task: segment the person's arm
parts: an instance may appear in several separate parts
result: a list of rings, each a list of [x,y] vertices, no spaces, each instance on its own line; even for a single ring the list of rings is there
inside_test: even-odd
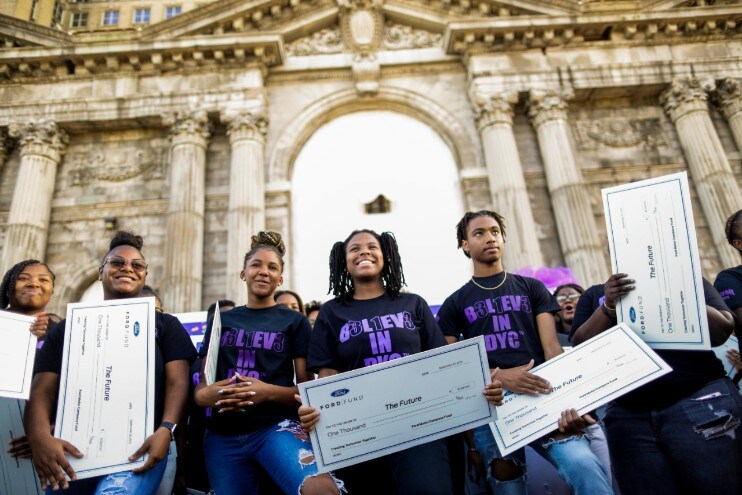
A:
[[[713,307],[707,305],[706,308],[711,344],[712,348],[724,344],[735,329],[735,317],[731,312],[723,310],[719,310]]]
[[[164,368],[165,379],[163,421],[177,424],[180,420],[187,401],[188,393],[188,360],[175,360],[165,363]],[[142,457],[146,453],[150,453],[147,461],[140,467],[132,471],[136,473],[142,473],[152,468],[159,462],[167,457],[172,434],[168,428],[158,426],[153,433],[145,441],[136,452],[128,458],[132,462]]]
[[[320,413],[314,407],[304,406],[303,404],[298,408],[298,413],[302,429],[307,433],[311,432],[314,428],[319,420]],[[340,371],[329,368],[320,368],[318,375],[320,379],[338,374]],[[294,400],[299,402],[301,405],[301,398],[298,394],[294,396]]]
[[[558,340],[556,330],[556,324],[553,314],[547,312],[536,315],[536,323],[541,344],[544,351],[545,360],[548,360],[564,352],[564,351]]]
[[[41,372],[35,375],[33,380],[28,404],[25,410],[24,419],[25,429],[33,454],[33,460],[40,482],[43,491],[49,486],[55,491],[61,488],[66,490],[69,486],[65,474],[73,481],[77,479],[76,473],[68,461],[66,455],[67,453],[79,458],[85,457],[75,446],[66,441],[53,437],[51,431],[51,419],[57,398],[60,378],[59,373]]]
[[[615,325],[616,305],[619,299],[631,291],[635,289],[634,283],[634,279],[627,279],[628,275],[623,273],[612,274],[604,286],[605,299],[603,304],[596,309],[587,321],[578,327],[572,337],[572,342],[575,346],[580,344],[599,334]]]

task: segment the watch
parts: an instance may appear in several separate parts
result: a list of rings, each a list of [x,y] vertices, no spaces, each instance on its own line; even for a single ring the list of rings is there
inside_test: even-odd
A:
[[[174,440],[174,433],[176,429],[177,425],[177,424],[171,422],[163,421],[159,426],[159,427],[163,427],[168,429],[170,432],[171,440]]]

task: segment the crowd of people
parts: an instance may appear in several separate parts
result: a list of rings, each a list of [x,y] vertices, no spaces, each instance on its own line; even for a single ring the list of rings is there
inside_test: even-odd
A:
[[[244,256],[241,276],[248,297],[246,306],[222,299],[209,308],[204,343],[198,353],[179,320],[163,311],[158,294],[146,285],[148,267],[141,237],[128,232],[117,232],[98,269],[105,300],[156,296],[155,432],[129,457],[132,462],[148,454],[146,463],[134,470],[78,480],[68,458],[83,456],[78,447],[53,435],[66,323],[45,310],[54,292],[55,277],[49,266],[40,260],[21,260],[6,273],[0,286],[0,308],[36,318],[30,329],[39,339],[32,387],[24,418],[26,436],[12,439],[7,449],[12,456],[32,458],[43,490],[68,494],[126,493],[144,495],[186,493],[186,489],[219,495],[268,494],[464,494],[465,477],[486,479],[486,490],[496,495],[527,494],[525,449],[502,456],[488,425],[328,473],[318,473],[309,435],[320,419],[320,411],[301,404],[296,385],[439,347],[464,339],[484,336],[492,381],[481,394],[497,407],[507,392],[537,395],[550,393],[552,384],[529,370],[616,325],[618,300],[638,288],[630,274],[612,274],[605,283],[585,288],[571,282],[549,291],[541,281],[506,271],[506,220],[494,211],[467,212],[455,228],[457,245],[472,263],[473,277],[446,299],[436,316],[422,297],[405,291],[405,278],[398,245],[393,233],[358,229],[332,247],[329,257],[331,300],[304,304],[298,293],[282,289],[285,248],[280,233],[258,232]],[[553,432],[529,445],[554,466],[573,494],[742,494],[742,438],[739,431],[742,396],[712,351],[657,351],[674,371],[616,399],[603,411],[580,414],[574,409],[563,410]],[[733,332],[742,332],[742,265],[721,271],[713,285],[703,279],[711,344],[722,345]],[[208,385],[202,375],[217,307],[222,321],[216,381]],[[742,255],[742,209],[731,216],[726,225],[728,243]],[[739,352],[731,348],[726,357],[738,370],[742,369]],[[361,322],[385,321],[389,324],[359,326]]]

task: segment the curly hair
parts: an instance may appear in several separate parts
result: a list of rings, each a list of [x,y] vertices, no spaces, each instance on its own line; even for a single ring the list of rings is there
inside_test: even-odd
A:
[[[250,250],[244,255],[243,265],[258,251],[261,249],[268,249],[273,251],[278,255],[282,270],[284,266],[284,261],[283,256],[285,255],[286,249],[280,233],[269,231],[261,231],[256,235],[251,236],[251,243]]]
[[[128,231],[118,231],[111,240],[109,244],[109,250],[103,258],[102,262],[105,262],[106,259],[114,249],[123,246],[129,246],[134,248],[141,252],[144,242],[143,237]]]
[[[733,240],[741,240],[738,234],[739,231],[742,226],[742,210],[738,210],[728,218],[725,224],[725,232],[728,243],[733,246]]]
[[[473,219],[480,217],[492,217],[498,224],[504,241],[506,237],[506,228],[503,216],[493,211],[487,210],[481,210],[476,212],[467,212],[457,224],[456,226],[457,248],[461,248],[463,241],[467,239],[467,236],[469,224]],[[468,252],[464,251],[464,253],[467,258],[471,258],[471,256]]]
[[[0,309],[6,309],[14,299],[15,287],[18,277],[28,265],[43,265],[48,270],[52,277],[52,281],[53,285],[56,277],[47,264],[38,260],[30,259],[17,263],[6,272],[0,284]]]
[[[366,233],[375,237],[379,243],[382,252],[384,265],[381,274],[382,282],[386,291],[391,297],[396,298],[405,284],[406,286],[401,259],[396,239],[391,232],[384,232],[380,234],[368,229],[354,230],[345,240],[336,242],[332,247],[329,259],[330,272],[328,293],[332,293],[340,302],[345,302],[354,294],[354,287],[352,279],[348,271],[345,251],[350,240],[357,234]]]

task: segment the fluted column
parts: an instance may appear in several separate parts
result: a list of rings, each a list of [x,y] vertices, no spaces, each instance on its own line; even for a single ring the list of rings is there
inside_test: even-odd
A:
[[[500,95],[473,95],[472,100],[475,109],[477,125],[482,141],[493,207],[506,218],[507,247],[504,260],[506,268],[513,270],[527,266],[538,267],[543,266],[544,261],[536,231],[536,227],[527,191],[521,163],[513,130],[513,104],[517,102],[517,93],[511,93]]]
[[[209,134],[208,116],[205,111],[184,111],[162,117],[164,123],[170,126],[171,158],[169,179],[170,183],[170,191],[168,215],[163,293],[165,306],[169,312],[184,312],[202,310],[203,247],[205,195],[205,157]]]
[[[7,131],[4,129],[0,129],[0,173],[2,173],[9,151],[9,142]]]
[[[742,196],[719,138],[713,125],[708,108],[708,91],[715,90],[715,82],[710,79],[701,81],[694,79],[674,80],[670,87],[660,95],[660,100],[666,112],[675,125],[681,145],[697,190],[700,202],[711,232],[712,238],[723,266],[737,266],[739,259],[733,249],[727,245],[724,229],[725,222],[729,215],[740,208],[742,204]]]
[[[536,131],[557,226],[561,247],[567,264],[583,284],[599,283],[607,277],[609,271],[603,254],[605,249],[600,245],[595,222],[583,179],[577,162],[573,139],[568,123],[567,100],[572,96],[570,91],[531,91],[530,98],[529,116]]]
[[[9,135],[19,139],[21,160],[10,208],[1,268],[3,273],[15,263],[29,258],[44,259],[57,168],[68,140],[67,134],[52,121],[33,121],[21,124],[10,124]]]
[[[742,79],[726,78],[719,84],[716,94],[716,99],[723,114],[731,129],[738,151],[742,152]]]
[[[250,237],[265,227],[264,139],[267,129],[267,120],[262,116],[247,112],[235,115],[223,114],[221,120],[228,125],[228,134],[231,146],[230,183],[227,222],[228,228],[226,286],[226,296],[240,305],[247,302],[245,284],[238,276],[243,267],[244,256],[250,247]]]

